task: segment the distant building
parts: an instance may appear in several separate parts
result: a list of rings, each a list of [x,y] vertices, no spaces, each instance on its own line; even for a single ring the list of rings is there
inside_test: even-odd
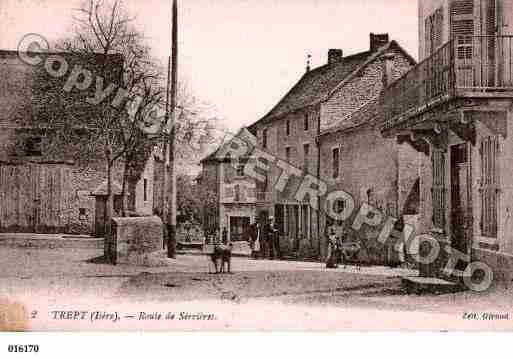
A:
[[[247,161],[252,161],[250,148],[247,157],[235,159],[231,158],[229,149],[233,142],[239,140],[249,144],[256,145],[256,138],[243,127],[233,138],[225,142],[216,150],[201,161],[202,169],[200,176],[197,180],[202,188],[205,204],[204,225],[205,231],[211,233],[218,230],[222,233],[223,229],[227,229],[228,240],[235,242],[248,242],[248,230],[251,223],[257,220],[257,181],[245,174],[244,169]]]
[[[87,136],[88,119],[99,115],[99,107],[88,103],[85,99],[94,95],[95,87],[94,81],[88,90],[82,91],[76,89],[64,90],[65,82],[75,64],[91,70],[94,76],[99,65],[100,55],[88,59],[66,53],[44,54],[27,54],[31,56],[40,56],[44,59],[57,56],[64,58],[69,66],[66,74],[57,72],[63,69],[58,62],[43,62],[35,66],[23,62],[15,51],[0,51],[0,167],[0,231],[7,232],[67,233],[103,235],[106,187],[106,172],[104,161],[93,159],[86,165],[73,161],[66,148],[50,150],[49,144],[45,141],[45,134],[54,126],[66,125],[70,115],[83,121],[83,129],[73,129],[73,135]],[[129,209],[144,214],[151,214],[153,210],[153,160],[145,158],[142,163],[135,164],[128,187],[129,197]],[[122,72],[122,58],[118,55],[110,55],[107,61],[109,68],[109,77],[105,79],[105,85],[111,82],[117,84]],[[122,180],[122,167],[114,168],[115,176],[114,192],[118,197],[114,211],[119,214],[121,209],[119,197]]]

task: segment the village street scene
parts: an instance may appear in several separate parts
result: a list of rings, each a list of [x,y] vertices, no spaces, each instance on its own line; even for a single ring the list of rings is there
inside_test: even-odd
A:
[[[0,37],[0,323],[0,331],[239,330],[360,330],[511,331],[513,324],[513,0],[374,0],[365,5],[355,1],[264,2],[252,5],[236,1],[211,2],[103,0],[61,1],[7,0],[0,8],[0,19],[10,26]],[[36,19],[38,14],[48,20],[21,22],[25,9]],[[281,19],[295,9],[301,12],[296,23]],[[389,13],[378,21],[365,6]],[[263,21],[247,22],[256,15]]]

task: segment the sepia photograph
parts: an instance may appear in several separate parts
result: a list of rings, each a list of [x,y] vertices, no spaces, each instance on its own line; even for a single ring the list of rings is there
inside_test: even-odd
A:
[[[0,0],[0,332],[279,332],[511,332],[513,322],[513,0]],[[4,353],[39,353],[39,345],[10,341]]]

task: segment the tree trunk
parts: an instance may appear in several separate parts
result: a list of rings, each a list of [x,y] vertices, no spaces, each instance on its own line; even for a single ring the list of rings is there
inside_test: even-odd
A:
[[[128,174],[129,176],[128,169],[127,160],[125,160],[124,167],[122,183],[122,194],[121,192],[122,200],[122,217],[128,217],[128,188]]]
[[[113,263],[114,259],[114,253],[112,252],[114,247],[112,241],[112,221],[114,205],[114,195],[112,189],[113,176],[112,171],[112,164],[109,156],[107,163],[107,198],[105,212],[105,251],[104,251],[109,262]]]

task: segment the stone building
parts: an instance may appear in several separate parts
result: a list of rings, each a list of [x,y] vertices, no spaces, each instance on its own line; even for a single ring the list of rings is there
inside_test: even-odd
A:
[[[70,135],[88,136],[88,119],[98,115],[100,106],[92,105],[87,99],[94,96],[96,87],[94,79],[100,65],[99,56],[88,59],[65,53],[26,53],[23,61],[15,51],[0,51],[0,129],[0,232],[21,232],[91,234],[103,235],[103,219],[106,184],[106,171],[104,162],[93,156],[87,164],[74,160],[71,148],[52,148],[46,139],[53,126],[67,126],[72,116],[74,123],[83,121],[83,126],[71,129]],[[129,184],[129,209],[145,214],[151,214],[153,209],[153,163],[151,159],[137,166],[137,170]],[[106,62],[109,70],[104,82],[105,86],[111,83],[117,84],[121,75],[123,59],[118,55],[110,55]],[[66,87],[75,66],[91,71],[93,79],[88,88],[84,85],[85,77],[76,78],[84,89]],[[122,181],[122,167],[114,167],[115,176],[114,193],[119,195]],[[121,205],[118,197],[115,208],[119,213]],[[42,59],[38,64],[28,64],[35,59]],[[64,59],[66,66],[57,59]]]
[[[331,166],[332,150],[322,153],[319,141],[324,140],[318,137],[324,131],[341,123],[350,123],[351,115],[370,102],[376,99],[388,82],[398,78],[414,64],[415,60],[401,48],[397,42],[389,40],[388,34],[370,34],[370,43],[369,50],[344,57],[343,50],[333,49],[328,51],[328,63],[318,68],[308,69],[301,79],[267,115],[249,127],[250,131],[256,135],[259,148],[277,157],[301,170],[302,174],[310,174],[324,180],[327,170],[322,166]],[[283,191],[272,190],[283,170],[275,166],[269,172],[265,183],[257,183],[258,189],[259,217],[274,216],[281,235],[282,252],[288,255],[316,258],[324,256],[326,252],[324,231],[326,219],[310,207],[307,201],[299,203],[294,197],[299,185],[299,173],[292,177]]]
[[[204,192],[205,206],[204,225],[206,233],[218,230],[222,232],[225,228],[227,232],[227,239],[233,243],[237,252],[242,247],[247,247],[249,226],[256,221],[257,213],[257,195],[256,180],[245,173],[244,169],[247,163],[252,160],[250,148],[247,152],[247,156],[235,159],[230,154],[230,148],[237,140],[249,144],[256,144],[256,139],[247,129],[243,128],[231,139],[225,142],[212,153],[201,161],[202,169],[200,176],[197,180]],[[207,198],[209,195],[214,198]]]
[[[513,124],[513,69],[512,65],[513,43],[513,0],[419,0],[419,51],[422,62],[385,90],[385,123],[382,129],[385,136],[409,144],[421,154],[420,177],[421,200],[418,233],[428,233],[437,239],[442,247],[450,248],[450,252],[441,251],[442,256],[459,254],[468,259],[458,260],[456,276],[467,276],[472,273],[468,260],[485,262],[493,268],[495,277],[511,280],[513,251],[513,227],[511,216],[513,206],[512,167],[513,148],[511,140]],[[425,275],[442,276],[441,268],[446,264],[443,259],[423,268]]]
[[[386,138],[381,135],[381,126],[384,120],[382,109],[384,99],[378,96],[335,126],[322,132],[318,139],[321,155],[321,177],[328,185],[328,193],[335,191],[344,191],[352,196],[356,209],[365,203],[387,215],[396,218],[404,218],[406,222],[415,225],[419,215],[419,168],[420,155],[408,144],[398,144],[395,139]],[[389,244],[377,242],[379,231],[372,231],[369,227],[369,231],[359,231],[358,235],[352,236],[351,240],[362,244],[363,249],[354,259],[361,263],[378,264],[392,263],[397,258]],[[326,232],[325,226],[335,222],[330,220],[329,216],[323,215],[321,222],[321,234]],[[345,203],[329,203],[338,210]],[[348,230],[350,223],[353,217],[345,224]]]

